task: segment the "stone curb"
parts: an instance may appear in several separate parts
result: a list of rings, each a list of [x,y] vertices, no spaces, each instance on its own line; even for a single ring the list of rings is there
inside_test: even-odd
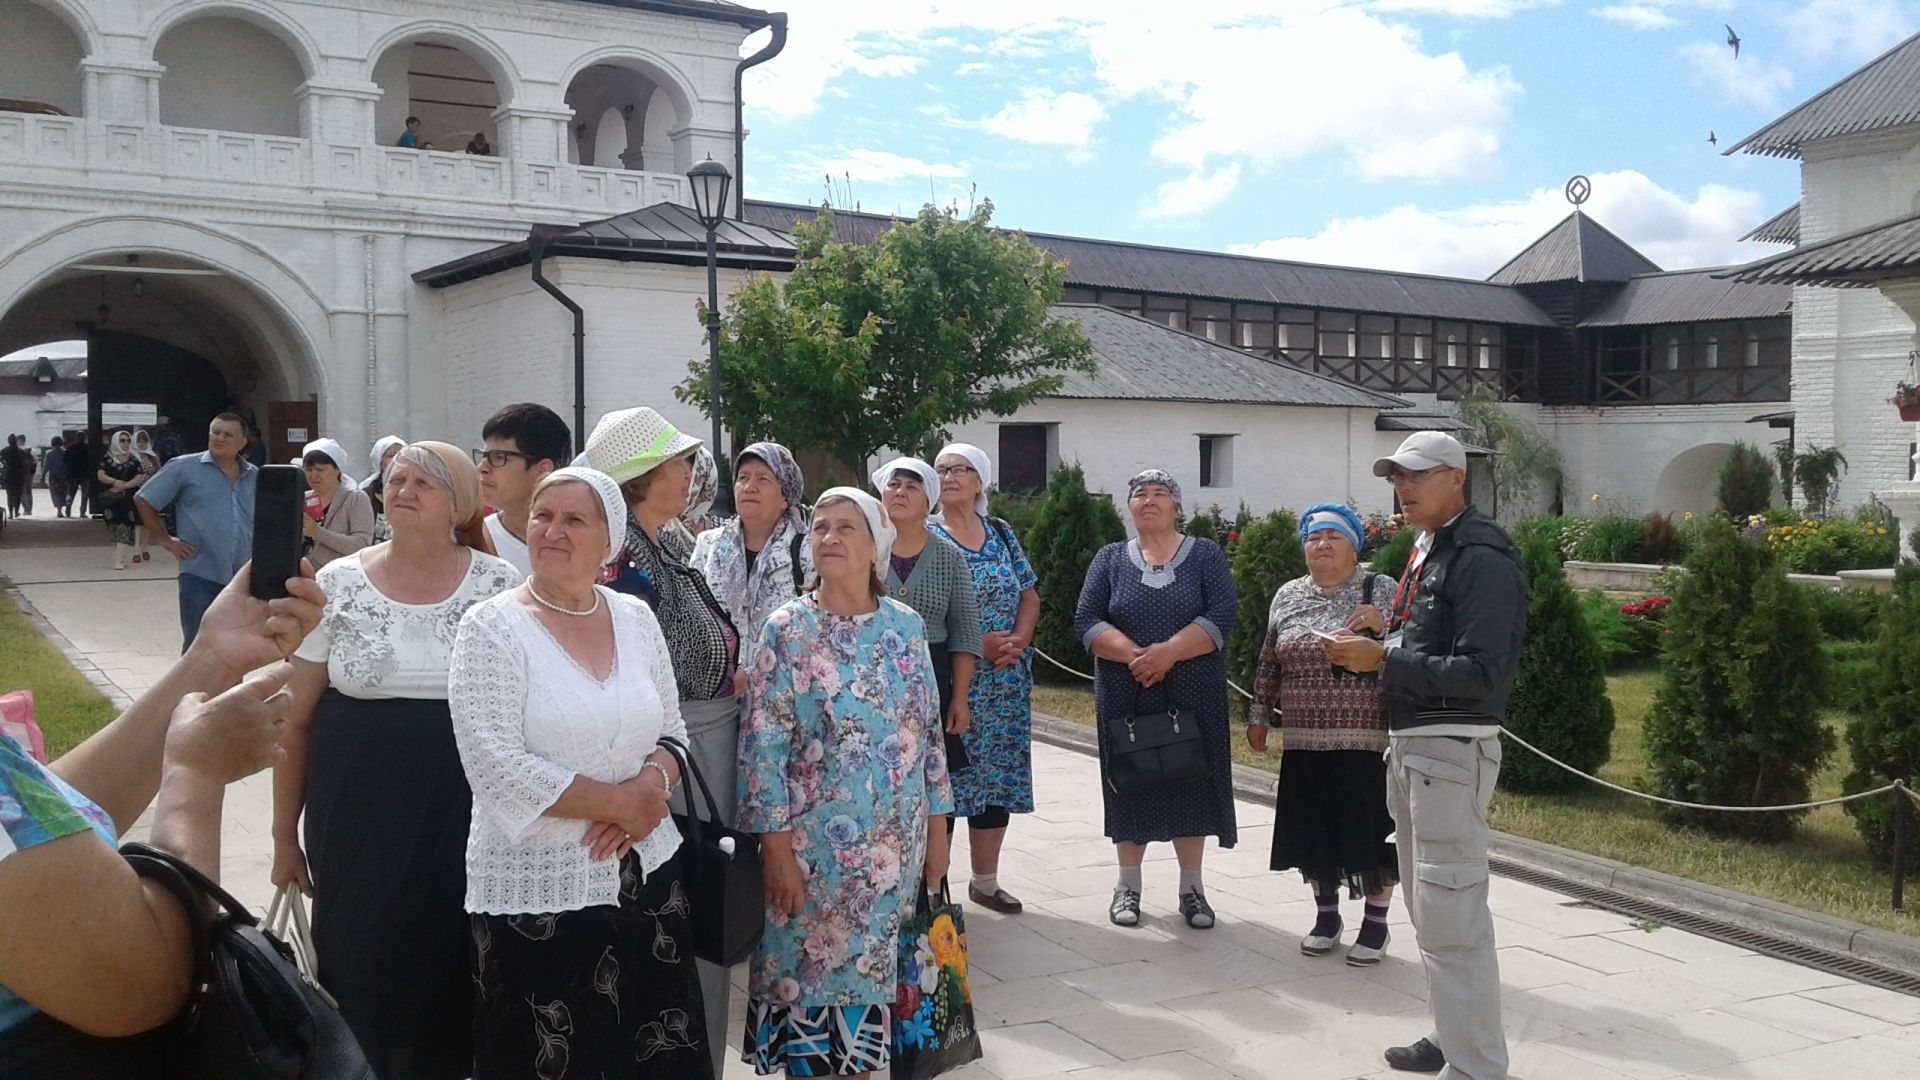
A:
[[[1709,917],[1793,942],[1868,961],[1920,978],[1920,940],[1730,890],[1521,837],[1495,832],[1491,842],[1492,854],[1575,883],[1613,890],[1630,896]],[[1065,719],[1037,713],[1033,715],[1033,737],[1049,744],[1091,755],[1097,753],[1094,729]],[[1234,763],[1234,790],[1238,797],[1268,805],[1272,804],[1276,780],[1271,773]]]
[[[68,639],[53,626],[24,595],[23,591],[4,575],[0,575],[0,587],[39,632],[56,647],[73,667],[119,711],[124,711],[132,705],[133,699]]]

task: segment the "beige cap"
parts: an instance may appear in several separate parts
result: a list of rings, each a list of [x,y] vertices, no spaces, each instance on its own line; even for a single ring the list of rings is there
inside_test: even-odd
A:
[[[1467,467],[1467,456],[1465,448],[1457,439],[1443,432],[1421,431],[1409,435],[1394,454],[1375,460],[1373,467],[1374,476],[1388,477],[1396,467],[1415,473],[1443,466],[1463,470]]]

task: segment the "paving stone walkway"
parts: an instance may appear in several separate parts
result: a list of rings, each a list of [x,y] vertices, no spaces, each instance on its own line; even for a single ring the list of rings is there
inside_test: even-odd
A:
[[[1208,853],[1208,888],[1221,922],[1210,932],[1187,929],[1173,906],[1177,869],[1165,844],[1148,854],[1143,926],[1129,930],[1108,925],[1105,912],[1113,877],[1111,848],[1101,836],[1097,766],[1090,757],[1039,744],[1034,751],[1038,813],[1016,819],[1006,841],[1001,882],[1028,905],[1016,918],[967,909],[972,978],[986,1058],[953,1076],[961,1080],[1026,1080],[1037,1077],[1334,1080],[1388,1075],[1379,1050],[1426,1032],[1424,979],[1403,910],[1393,909],[1393,943],[1381,967],[1364,972],[1298,953],[1298,936],[1313,922],[1312,900],[1298,880],[1266,870],[1273,808],[1242,800],[1240,846]],[[1530,885],[1495,878],[1492,890],[1514,1076],[1528,1080],[1656,1080],[1679,1077],[1803,1080],[1816,1077],[1920,1078],[1920,999],[1876,989],[1668,928],[1646,929]],[[0,570],[54,626],[129,695],[147,688],[178,651],[172,563],[162,551],[151,564],[116,574],[99,525],[28,520],[0,537]],[[223,877],[242,899],[263,906],[270,897],[270,780],[258,776],[234,787],[227,802]],[[736,1061],[727,1077],[752,1075]],[[966,866],[963,842],[954,866]]]

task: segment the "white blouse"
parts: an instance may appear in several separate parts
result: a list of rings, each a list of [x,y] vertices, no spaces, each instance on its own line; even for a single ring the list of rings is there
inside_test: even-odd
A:
[[[408,604],[390,599],[370,582],[362,563],[366,548],[328,563],[317,572],[316,582],[328,598],[319,623],[294,654],[298,659],[327,665],[331,688],[358,699],[448,699],[449,659],[462,618],[472,606],[517,585],[523,578],[507,562],[471,549],[467,573],[448,598],[432,604]]]
[[[687,739],[666,644],[652,610],[637,598],[595,587],[611,612],[615,643],[615,668],[605,683],[593,679],[514,596],[503,593],[470,609],[453,646],[450,701],[455,738],[474,796],[468,847],[466,910],[486,914],[549,914],[620,902],[619,861],[593,861],[582,841],[590,821],[544,816],[577,776],[617,784],[637,775],[664,735]],[[681,839],[670,816],[634,846],[643,874],[655,870],[677,852]]]

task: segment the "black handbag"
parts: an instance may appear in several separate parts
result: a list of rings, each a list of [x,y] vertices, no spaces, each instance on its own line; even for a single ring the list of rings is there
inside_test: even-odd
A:
[[[690,921],[696,957],[727,968],[748,958],[760,940],[765,926],[765,889],[758,837],[724,826],[711,791],[686,747],[674,738],[662,738],[659,745],[675,757],[687,788],[689,813],[671,815],[684,840],[686,876],[691,896]],[[708,821],[700,820],[694,795],[695,789],[707,807]]]
[[[90,1036],[41,1014],[17,1027],[0,1060],[0,1076],[58,1080],[103,1077],[147,1077],[164,1080],[375,1080],[375,1076],[344,1019],[322,994],[303,979],[288,945],[263,932],[246,907],[191,865],[147,844],[127,843],[120,852],[138,875],[160,883],[181,902],[191,930],[194,971],[190,1001],[177,1019],[153,1031],[124,1038]]]
[[[1210,768],[1198,715],[1191,710],[1175,708],[1168,693],[1168,703],[1163,710],[1143,712],[1140,707],[1141,688],[1136,684],[1132,707],[1127,714],[1102,719],[1100,729],[1105,778],[1109,789],[1119,795],[1134,795],[1197,782],[1208,776]]]

